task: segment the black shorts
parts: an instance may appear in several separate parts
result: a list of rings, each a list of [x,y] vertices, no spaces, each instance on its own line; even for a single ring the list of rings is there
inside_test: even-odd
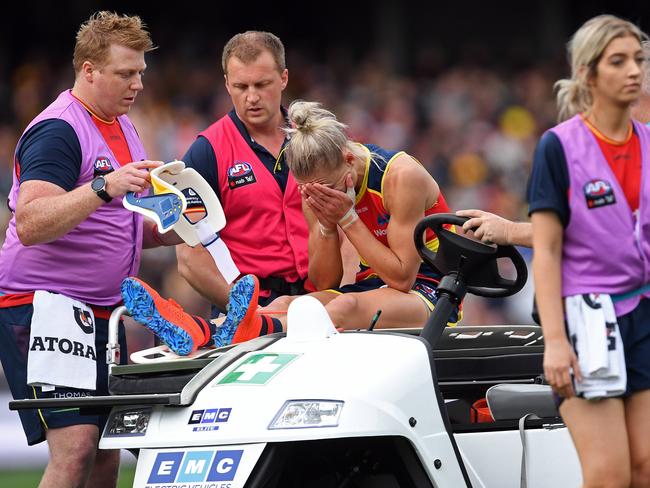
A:
[[[44,393],[40,387],[27,386],[27,353],[29,345],[31,321],[34,307],[30,304],[7,308],[0,308],[0,360],[14,399],[39,398],[70,398],[86,396],[108,395],[108,366],[106,362],[106,349],[108,329],[108,320],[95,317],[96,329],[95,343],[97,354],[97,386],[95,391],[59,387]],[[29,445],[37,444],[45,440],[45,431],[49,428],[57,428],[81,424],[90,424],[97,425],[101,432],[107,420],[107,415],[81,415],[78,408],[50,408],[43,409],[20,410],[19,414]],[[126,365],[128,358],[124,326],[121,322],[119,329],[120,362]]]

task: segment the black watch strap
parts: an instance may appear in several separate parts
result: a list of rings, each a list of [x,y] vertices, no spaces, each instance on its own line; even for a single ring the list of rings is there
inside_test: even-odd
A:
[[[93,179],[91,183],[91,187],[95,194],[100,197],[103,201],[107,203],[112,201],[112,197],[108,193],[106,190],[106,179],[102,176],[98,176]]]

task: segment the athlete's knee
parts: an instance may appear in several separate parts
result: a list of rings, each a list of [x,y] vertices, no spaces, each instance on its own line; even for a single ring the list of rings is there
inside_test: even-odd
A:
[[[327,304],[326,308],[334,324],[338,326],[344,327],[347,319],[357,311],[359,304],[357,296],[354,294],[342,294],[337,297]]]

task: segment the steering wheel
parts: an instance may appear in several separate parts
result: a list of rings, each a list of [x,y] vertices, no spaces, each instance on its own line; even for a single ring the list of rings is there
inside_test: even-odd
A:
[[[417,224],[414,234],[416,248],[423,261],[443,276],[451,272],[458,272],[458,278],[463,280],[468,292],[485,297],[496,298],[505,297],[515,294],[525,285],[528,274],[526,264],[520,253],[512,246],[490,245],[462,236],[444,227],[445,224],[460,226],[469,219],[451,214],[435,214],[426,217]],[[504,278],[500,275],[497,264],[497,258],[508,258],[514,266],[517,275],[514,280]],[[433,231],[438,236],[438,249],[435,253],[426,246],[424,235],[427,230]]]

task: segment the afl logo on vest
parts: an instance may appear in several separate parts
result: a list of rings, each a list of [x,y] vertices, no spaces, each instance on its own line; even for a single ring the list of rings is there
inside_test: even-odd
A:
[[[614,204],[617,202],[611,186],[606,180],[593,179],[586,183],[583,187],[588,209],[593,209]]]
[[[256,182],[256,179],[252,167],[249,163],[241,161],[235,161],[228,169],[228,185],[230,189],[235,189]]]
[[[110,161],[107,157],[102,156],[97,158],[94,164],[94,177],[102,175],[106,175],[114,170]]]

